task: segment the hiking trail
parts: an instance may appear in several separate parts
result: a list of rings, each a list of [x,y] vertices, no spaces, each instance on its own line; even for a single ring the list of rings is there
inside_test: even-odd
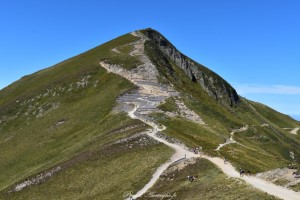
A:
[[[234,133],[239,132],[247,131],[248,129],[248,125],[247,125],[243,127],[242,128],[233,130],[230,134],[230,138],[225,141],[225,143],[221,144],[220,143],[216,150],[217,151],[218,151],[223,147],[230,144],[235,143],[236,143],[240,144],[233,139]]]
[[[291,190],[256,177],[254,176],[245,176],[241,177],[238,171],[228,162],[225,165],[223,159],[216,157],[211,157],[204,155],[195,154],[190,151],[185,147],[181,145],[171,143],[162,138],[157,137],[155,134],[160,131],[167,129],[163,126],[159,127],[158,125],[153,122],[145,120],[136,116],[135,112],[138,108],[138,106],[134,106],[136,107],[127,114],[134,119],[139,119],[145,123],[153,127],[153,129],[147,133],[147,135],[160,142],[170,147],[175,150],[175,152],[169,161],[159,167],[150,180],[144,187],[133,196],[134,199],[140,197],[148,191],[155,183],[159,178],[162,173],[173,163],[178,160],[186,157],[187,159],[189,158],[200,157],[206,159],[210,161],[220,168],[223,172],[225,174],[230,177],[234,178],[238,178],[243,180],[254,187],[262,191],[275,196],[282,199],[287,200],[300,199],[300,192],[296,192]]]
[[[166,85],[162,84],[157,80],[158,74],[157,68],[153,64],[144,52],[144,45],[146,38],[136,31],[131,34],[140,37],[140,40],[132,43],[134,50],[129,54],[132,56],[139,56],[139,57],[143,64],[131,70],[127,70],[117,65],[111,65],[103,60],[99,64],[108,71],[119,75],[127,79],[139,87],[137,89],[118,98],[118,102],[121,106],[120,110],[127,112],[131,118],[140,120],[152,127],[146,134],[157,141],[166,145],[175,150],[175,152],[169,160],[158,168],[146,185],[135,194],[133,196],[134,199],[140,197],[148,191],[155,183],[163,172],[173,163],[183,158],[189,158],[200,157],[200,155],[192,152],[186,147],[180,144],[168,142],[166,139],[158,137],[156,134],[166,129],[166,126],[155,124],[149,114],[158,111],[158,107],[166,98],[179,95],[177,91],[173,89],[172,85]],[[240,177],[240,175],[228,161],[225,165],[224,160],[218,157],[210,157],[206,155],[201,155],[201,157],[210,161],[220,168],[227,176],[241,179],[258,189],[267,193],[283,199],[300,199],[300,192],[295,192],[286,188],[282,187],[253,176],[248,176]],[[219,145],[218,150],[224,146],[235,142],[233,138],[234,133],[237,132],[246,131],[248,127],[247,126],[231,132],[229,141]],[[196,120],[196,123],[201,124],[205,124],[200,116],[196,116],[192,113],[193,118],[185,118],[188,120]],[[178,100],[176,103],[182,109],[188,109],[184,104]]]
[[[295,127],[297,128],[282,128],[285,130],[290,130],[290,133],[296,135],[297,135],[297,134],[300,129],[300,127]]]

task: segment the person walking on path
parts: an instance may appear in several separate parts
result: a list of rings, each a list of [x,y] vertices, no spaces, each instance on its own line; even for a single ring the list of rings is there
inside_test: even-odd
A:
[[[134,200],[133,197],[133,195],[131,191],[129,194],[129,200]]]
[[[243,177],[244,171],[241,167],[240,170],[240,177]]]

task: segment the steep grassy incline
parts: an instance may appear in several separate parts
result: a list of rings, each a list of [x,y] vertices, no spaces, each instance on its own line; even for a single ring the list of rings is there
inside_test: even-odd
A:
[[[290,116],[282,114],[271,108],[267,106],[257,102],[249,101],[249,102],[257,112],[270,122],[276,125],[281,128],[292,128],[299,127],[300,125],[300,123],[291,118]]]
[[[215,101],[220,102],[225,106],[231,107],[235,105],[239,102],[239,97],[237,93],[233,87],[226,81],[221,77],[209,69],[202,65],[194,61],[183,54],[179,51],[162,35],[158,32],[154,30],[150,29],[146,29],[141,32],[149,39],[149,40],[152,45],[159,49],[162,56],[166,57],[183,71],[188,77],[205,91],[208,95],[212,97]],[[166,69],[168,73],[173,74],[173,69],[168,67]]]
[[[144,115],[146,120],[154,120],[168,127],[163,133],[170,139],[178,139],[190,148],[202,146],[203,151],[209,155],[225,157],[237,168],[249,169],[253,173],[285,166],[291,162],[300,163],[300,136],[281,128],[298,128],[300,123],[265,106],[240,97],[230,85],[218,75],[180,53],[170,42],[157,32],[147,29],[131,34],[127,34],[51,67],[26,76],[0,91],[0,198],[6,199],[121,199],[127,191],[137,192],[148,182],[154,171],[172,155],[173,150],[142,133],[150,127],[141,121],[129,118],[125,113],[114,110],[118,97],[130,91],[126,102],[143,101],[145,106],[139,114]],[[253,199],[252,190],[245,185],[238,189],[239,182],[228,180],[207,162],[198,162],[186,168],[195,174],[198,168],[208,174],[198,173],[202,178],[196,186],[207,192],[216,185],[222,194],[229,198],[239,198],[241,192],[246,192],[245,198]],[[153,192],[178,192],[180,197],[185,198],[191,193],[191,199],[196,198],[195,187],[184,182],[184,175],[180,173],[169,186],[160,182],[153,188]],[[180,106],[198,116],[199,123],[189,120],[182,115],[177,115]],[[141,97],[135,85],[123,77],[131,77],[134,81],[148,87],[148,94]],[[122,76],[110,73],[100,66],[100,62],[112,67],[117,72],[121,71],[128,76]],[[218,198],[219,196],[209,192],[200,197],[207,198]],[[176,94],[163,97],[153,93],[161,89],[160,95],[168,93]],[[119,105],[118,110],[129,111],[128,105]],[[233,142],[216,151],[217,146],[229,141]],[[204,185],[210,177],[214,178],[212,184]],[[161,103],[166,98],[165,102],[159,105],[159,109],[153,107],[157,102]],[[265,195],[256,191],[255,194],[263,198]],[[151,108],[151,114],[142,114]],[[223,187],[222,185],[229,183],[230,187]],[[143,79],[144,73],[149,79]],[[174,114],[167,116],[167,111]],[[238,190],[227,192],[232,188]],[[240,131],[232,131],[245,127]],[[27,183],[31,186],[23,188]],[[294,158],[290,157],[292,151]]]
[[[37,72],[28,76],[26,76],[5,88],[0,92],[0,100],[1,112],[7,106],[15,103],[14,100],[18,100],[20,101],[24,98],[29,97],[54,86],[72,83],[77,81],[86,75],[90,75],[95,73],[100,70],[104,70],[99,67],[99,61],[108,59],[111,63],[115,63],[122,64],[122,66],[135,65],[138,60],[137,58],[128,59],[128,55],[127,52],[117,54],[110,49],[116,48],[123,45],[129,44],[139,39],[129,34],[127,34],[104,44],[86,52],[62,62],[54,66]]]
[[[0,198],[9,199],[29,199],[27,200],[36,199],[122,199],[129,191],[136,192],[145,185],[159,165],[167,160],[172,152],[169,148],[150,139],[144,136],[140,136],[110,145],[105,145],[86,152],[79,154],[65,162],[58,164],[62,169],[51,178],[42,182],[42,184],[36,185],[18,192],[0,194]],[[140,140],[144,141],[141,144]]]
[[[0,190],[5,197],[14,199],[18,197],[23,200],[28,194],[28,199],[44,194],[43,188],[48,191],[48,197],[57,199],[59,194],[57,186],[65,185],[63,192],[70,191],[70,198],[74,198],[85,184],[94,177],[103,177],[93,181],[97,185],[90,190],[97,188],[98,193],[108,193],[120,176],[128,176],[129,180],[136,179],[136,185],[128,186],[130,190],[137,190],[138,186],[146,181],[145,178],[151,176],[152,171],[170,156],[171,150],[164,146],[150,143],[144,145],[140,154],[128,147],[115,155],[108,152],[104,146],[108,148],[118,140],[146,130],[147,128],[141,121],[131,119],[125,114],[112,112],[112,108],[116,105],[116,97],[136,87],[126,79],[108,72],[100,66],[99,61],[104,60],[124,66],[135,66],[140,60],[132,55],[128,60],[128,53],[126,48],[120,49],[117,54],[111,49],[126,45],[130,49],[130,44],[138,39],[137,37],[127,34],[84,53],[51,67],[25,77],[0,91],[0,169],[1,173],[0,180]],[[26,180],[33,180],[45,171],[57,168],[61,169],[57,178],[53,177],[52,181],[41,188],[24,189],[25,193],[12,193],[6,197],[6,192],[14,189],[16,185]],[[118,167],[117,171],[122,168],[132,168],[127,174],[116,174],[115,180],[103,182],[106,177],[106,170]],[[75,183],[82,178],[80,174],[84,174],[86,182]],[[101,191],[101,184],[106,184],[108,189]],[[136,162],[142,162],[139,168],[134,167]],[[64,180],[71,174],[73,179]],[[115,148],[122,148],[123,142]],[[84,198],[89,194],[87,189],[87,194],[82,194]],[[95,152],[101,155],[96,157]],[[129,163],[124,162],[127,158]],[[122,181],[129,181],[127,178]],[[128,175],[132,172],[132,176]]]
[[[240,180],[226,177],[218,168],[208,161],[204,159],[199,159],[187,164],[179,163],[171,166],[163,176],[161,176],[159,180],[149,192],[142,196],[139,200],[149,200],[156,196],[174,197],[174,199],[186,199],[190,200],[209,199],[224,199],[255,200],[259,199],[270,200],[275,200],[276,198],[265,193],[254,189]],[[197,177],[192,183],[186,179],[188,175]]]
[[[205,152],[213,155],[224,156],[230,160],[238,168],[242,167],[249,168],[254,172],[264,171],[270,169],[287,166],[288,163],[300,163],[300,139],[298,135],[292,135],[281,127],[289,127],[293,128],[297,127],[299,123],[292,119],[265,106],[251,102],[241,97],[234,103],[223,105],[228,101],[227,97],[220,101],[212,95],[208,94],[207,88],[200,87],[198,81],[193,81],[192,76],[186,76],[187,71],[177,64],[175,58],[184,58],[185,62],[193,62],[193,67],[201,66],[183,55],[179,54],[176,49],[171,49],[174,46],[156,32],[148,29],[143,32],[149,39],[145,44],[145,51],[151,60],[157,67],[161,76],[159,80],[163,83],[169,83],[173,84],[177,91],[181,91],[181,97],[186,105],[200,116],[208,126],[198,125],[179,117],[175,118],[160,114],[151,115],[169,128],[166,131],[167,134],[180,140],[191,147],[203,146]],[[247,130],[236,134],[232,137],[239,143],[226,146],[219,151],[215,151],[219,144],[225,143],[230,137],[230,132],[234,129],[240,128],[246,125],[249,127]],[[230,100],[233,94],[229,91],[234,91],[229,84],[225,87],[212,84],[212,88],[216,87],[215,91],[227,90],[227,92],[220,92],[219,95],[226,94]],[[171,97],[160,108],[165,111],[176,111],[176,106]],[[207,77],[214,73],[206,68],[200,68]],[[214,79],[220,79],[214,83],[222,83],[220,76],[214,75]],[[290,150],[296,155],[294,160],[290,156]],[[174,53],[166,53],[166,51],[175,52],[177,57],[173,58]],[[265,126],[267,122],[268,126]]]

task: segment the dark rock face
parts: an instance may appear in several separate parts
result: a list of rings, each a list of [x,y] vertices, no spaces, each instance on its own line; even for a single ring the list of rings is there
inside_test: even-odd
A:
[[[181,53],[169,42],[166,38],[156,31],[151,29],[146,29],[142,31],[145,35],[147,37],[155,43],[163,53],[167,57],[179,67],[190,77],[192,81],[196,82],[211,96],[216,100],[224,104],[224,105],[232,107],[240,101],[240,99],[235,89],[231,85],[218,75],[207,68],[197,63]]]

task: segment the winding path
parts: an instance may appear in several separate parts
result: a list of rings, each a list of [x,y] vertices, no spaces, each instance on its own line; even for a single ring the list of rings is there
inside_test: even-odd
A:
[[[165,125],[160,127],[158,125],[148,120],[138,117],[134,114],[138,108],[140,106],[136,105],[133,110],[129,111],[128,114],[131,118],[136,119],[138,119],[149,125],[153,127],[153,129],[148,132],[147,135],[152,138],[170,147],[175,150],[175,152],[172,156],[169,161],[159,167],[153,175],[149,182],[139,191],[133,196],[134,199],[139,197],[146,193],[155,183],[159,178],[162,173],[173,163],[178,160],[184,158],[188,158],[197,157],[197,155],[191,152],[185,147],[181,146],[177,144],[170,143],[167,141],[163,139],[156,136],[156,132],[162,131],[166,129]]]
[[[175,152],[169,160],[158,168],[148,183],[139,191],[132,198],[138,198],[147,192],[155,183],[163,172],[174,162],[185,157],[186,158],[200,157],[200,155],[190,152],[186,147],[176,144],[171,143],[164,139],[157,136],[156,133],[166,129],[166,127],[157,125],[149,119],[147,110],[151,112],[162,102],[167,98],[171,96],[177,96],[178,94],[173,88],[172,86],[166,85],[161,85],[157,79],[158,75],[158,70],[144,52],[144,44],[146,40],[143,35],[137,32],[131,34],[141,38],[138,41],[133,43],[134,50],[129,54],[132,56],[138,56],[143,64],[132,70],[126,70],[116,65],[111,65],[103,61],[99,64],[108,71],[124,77],[139,87],[139,89],[135,92],[121,97],[118,101],[123,104],[132,104],[136,106],[131,110],[125,110],[131,118],[140,120],[154,128],[146,134],[150,137],[166,145],[175,150]],[[258,189],[280,198],[288,200],[300,200],[300,192],[295,192],[286,188],[282,187],[252,176],[239,177],[239,173],[235,169],[230,163],[224,164],[223,158],[215,157],[214,158],[204,155],[201,157],[209,160],[220,168],[227,176],[241,179]],[[233,132],[230,139],[231,142],[219,145],[218,149],[222,148],[225,145],[235,142],[233,139]],[[198,122],[204,124],[199,115]],[[241,127],[240,131],[244,131]],[[117,53],[114,49],[113,51]]]
[[[242,128],[233,130],[230,134],[230,136],[229,140],[228,140],[224,143],[223,144],[219,144],[219,145],[216,150],[217,151],[218,151],[223,147],[230,144],[235,143],[236,143],[240,144],[233,139],[234,133],[239,132],[247,131],[248,129],[248,125],[247,125],[243,127]]]
[[[296,135],[297,135],[297,134],[300,129],[300,127],[295,127],[297,128],[282,128],[285,130],[291,130],[290,133]]]
[[[233,136],[235,132],[233,130],[230,134],[230,136],[229,140],[226,140],[226,142],[222,144],[219,144],[219,145],[216,150],[217,151],[218,151],[223,147],[230,144],[235,143],[237,142],[233,139]]]
[[[295,134],[296,135],[300,128],[298,127],[296,128],[291,131],[291,134]]]
[[[243,180],[254,187],[262,191],[275,196],[282,199],[287,200],[300,200],[300,192],[296,192],[280,186],[274,185],[274,184],[253,176],[248,176],[240,177],[239,173],[235,169],[230,163],[224,164],[223,158],[215,157],[210,157],[203,154],[201,157],[210,161],[220,168],[226,175],[230,177],[242,179]],[[159,167],[153,175],[149,182],[139,191],[133,196],[134,199],[140,197],[148,191],[155,183],[159,178],[162,173],[173,163],[178,160],[185,157],[187,158],[200,157],[200,156],[189,151],[186,147],[176,144],[171,143],[162,138],[156,136],[156,132],[162,131],[167,128],[163,126],[160,127],[155,123],[136,116],[134,112],[138,109],[139,105],[135,105],[134,109],[128,112],[129,116],[134,119],[138,119],[149,125],[153,127],[153,129],[147,133],[147,135],[160,142],[170,147],[175,150],[175,152],[169,161]]]

